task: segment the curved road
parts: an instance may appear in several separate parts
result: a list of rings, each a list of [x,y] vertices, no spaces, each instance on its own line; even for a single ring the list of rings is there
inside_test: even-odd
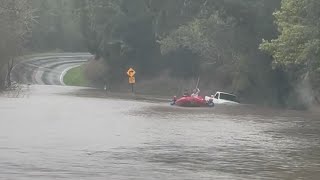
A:
[[[67,71],[73,68],[81,65],[87,62],[92,55],[88,53],[54,53],[56,54],[44,55],[40,55],[32,58],[28,58],[21,61],[15,66],[12,72],[12,80],[22,84],[28,84],[51,85],[64,85],[63,77]]]

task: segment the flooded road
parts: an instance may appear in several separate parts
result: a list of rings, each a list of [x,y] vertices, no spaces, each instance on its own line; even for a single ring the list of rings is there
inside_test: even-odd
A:
[[[71,87],[39,86],[31,86],[29,95],[22,98],[10,98],[0,97],[0,179],[76,179],[177,179],[320,179],[320,115],[304,112],[264,109],[251,106],[232,106],[198,109],[187,109],[168,106],[168,103],[144,100],[144,101],[104,98],[77,97],[71,94],[79,89]]]

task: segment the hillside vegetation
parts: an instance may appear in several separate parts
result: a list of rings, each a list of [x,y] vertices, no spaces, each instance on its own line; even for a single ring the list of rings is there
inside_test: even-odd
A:
[[[176,0],[29,0],[15,1],[3,0],[0,5],[1,20],[0,35],[3,43],[0,47],[1,65],[3,72],[10,69],[14,57],[18,56],[21,49],[26,49],[32,52],[59,49],[63,51],[88,51],[96,56],[84,71],[93,86],[102,87],[107,84],[115,90],[126,85],[127,79],[125,72],[130,67],[134,67],[137,72],[137,81],[142,89],[156,92],[171,89],[177,93],[185,88],[191,88],[195,79],[201,78],[201,88],[206,92],[218,90],[223,90],[235,93],[249,102],[272,105],[291,106],[309,105],[318,101],[320,86],[320,60],[319,56],[320,38],[319,28],[320,8],[320,1],[316,0]],[[8,81],[4,72],[1,77],[1,87],[5,87]]]

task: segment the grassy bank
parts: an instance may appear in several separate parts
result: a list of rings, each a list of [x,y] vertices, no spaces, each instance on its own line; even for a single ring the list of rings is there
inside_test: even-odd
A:
[[[69,86],[88,86],[88,80],[85,78],[84,73],[84,68],[83,66],[79,66],[79,67],[74,68],[68,71],[64,77],[64,83]]]

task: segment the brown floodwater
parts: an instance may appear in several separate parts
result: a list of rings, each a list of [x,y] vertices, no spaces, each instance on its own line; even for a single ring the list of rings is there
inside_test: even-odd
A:
[[[19,98],[0,96],[0,179],[39,179],[43,180],[50,179],[148,179],[274,179],[320,179],[320,116],[316,113],[265,108],[250,105],[230,106],[218,106],[214,108],[182,108],[169,106],[169,102],[151,98],[138,98],[127,96],[120,98],[109,95],[104,97],[91,94],[92,90],[81,89],[73,87],[39,86],[32,86]]]

